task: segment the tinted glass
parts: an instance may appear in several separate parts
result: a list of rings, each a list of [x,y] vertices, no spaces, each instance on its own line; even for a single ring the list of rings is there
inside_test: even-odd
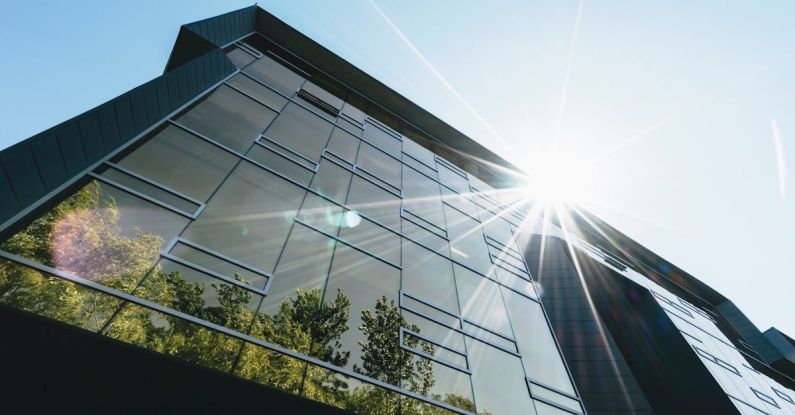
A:
[[[455,314],[459,314],[458,302],[453,274],[452,262],[412,242],[403,240],[403,252],[402,289],[416,297],[429,302]]]
[[[324,301],[329,302],[340,296],[346,297],[350,303],[350,318],[347,329],[341,338],[344,350],[352,352],[344,364],[348,368],[356,367],[360,373],[384,380],[383,372],[388,369],[385,365],[390,364],[382,359],[383,353],[388,353],[385,347],[393,348],[397,345],[400,323],[400,318],[396,294],[399,288],[400,280],[399,270],[345,245],[338,244],[333,259],[327,287],[325,291]],[[397,383],[398,379],[392,379]]]
[[[542,312],[540,305],[509,290],[503,289],[503,293],[510,315],[512,324],[528,378],[553,387],[573,395],[574,391],[552,335],[551,331]]]
[[[298,218],[305,223],[330,235],[337,235],[341,223],[344,219],[346,224],[356,221],[355,213],[350,213],[343,208],[321,197],[309,192],[304,201],[299,212]]]
[[[473,339],[467,338],[467,345],[473,370],[472,381],[478,412],[486,412],[496,415],[531,414],[535,413],[526,385],[519,358],[504,352]]]
[[[243,162],[233,172],[210,201],[198,219],[189,226],[185,233],[185,237],[202,245],[268,272],[272,271],[304,194],[304,190],[266,171],[247,162]]]
[[[199,205],[155,186],[151,184],[113,168],[107,168],[100,175],[114,182],[162,202],[189,214],[193,214],[198,209]]]
[[[200,266],[216,272],[229,278],[238,280],[244,283],[261,289],[264,288],[268,278],[261,272],[255,272],[246,267],[227,259],[223,259],[218,256],[179,241],[170,251],[171,254],[178,257]]]
[[[363,133],[363,139],[378,148],[399,159],[401,150],[401,141],[397,138],[371,123],[367,123]]]
[[[300,87],[304,79],[289,69],[267,56],[264,56],[255,62],[246,67],[244,71],[258,80],[273,88],[275,90],[289,97],[291,97]]]
[[[276,116],[275,112],[227,86],[222,85],[208,97],[177,119],[180,123],[240,153],[245,153],[259,135]]]
[[[340,237],[360,248],[376,256],[393,264],[399,265],[401,260],[400,251],[400,236],[364,218],[358,219],[350,220],[351,216],[357,213],[348,211],[343,218],[342,225],[340,232]]]
[[[326,145],[332,130],[333,125],[304,108],[294,103],[290,103],[267,130],[265,136],[283,146],[314,161],[319,160],[322,150]]]
[[[358,176],[354,175],[352,179],[347,201],[347,205],[384,225],[397,230],[400,225],[400,198],[376,185]]]
[[[175,126],[168,126],[131,153],[116,163],[121,166],[173,189],[199,200],[206,201],[238,161],[237,157]]]
[[[238,69],[244,67],[256,59],[255,57],[248,53],[238,48],[235,48],[227,53],[227,56]]]
[[[318,172],[315,175],[311,183],[311,188],[323,195],[339,203],[344,203],[347,195],[352,174],[350,171],[326,159],[322,159],[319,164]]]
[[[452,208],[445,206],[445,212],[451,248],[452,258],[472,268],[485,275],[489,274],[491,266],[491,261],[489,258],[483,235],[480,227],[480,223],[474,220]]]
[[[401,163],[397,160],[388,156],[371,145],[367,143],[362,143],[358,153],[357,166],[362,168],[379,179],[400,189],[401,179]]]
[[[485,328],[511,338],[513,337],[505,306],[502,299],[498,285],[489,279],[480,276],[456,264],[454,269],[460,304],[463,317]]]
[[[420,173],[410,168],[403,168],[403,194],[404,198],[403,203],[404,209],[410,210],[413,214],[417,215],[426,221],[434,225],[442,231],[446,229],[445,220],[441,201],[439,184]]]
[[[227,81],[227,83],[241,90],[260,102],[276,110],[281,110],[287,102],[287,99],[270,89],[257,82],[244,74],[240,73]]]
[[[314,171],[307,168],[297,162],[288,154],[284,154],[283,151],[276,151],[266,145],[256,145],[251,148],[247,154],[249,158],[262,164],[285,176],[290,178],[304,185],[308,185],[314,175]]]
[[[351,134],[340,128],[335,128],[330,138],[327,149],[344,160],[350,163],[355,163],[360,140]]]

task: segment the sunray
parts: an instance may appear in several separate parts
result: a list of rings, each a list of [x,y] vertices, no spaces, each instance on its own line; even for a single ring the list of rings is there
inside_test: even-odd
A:
[[[783,142],[777,121],[773,118],[771,118],[771,127],[772,131],[777,165],[779,194],[782,199],[785,199],[787,194],[787,176],[785,154],[783,144]]]
[[[557,149],[559,144],[560,136],[564,115],[568,91],[569,83],[574,62],[577,41],[585,0],[580,0],[578,6],[571,42],[569,47],[569,51],[567,63],[561,95],[559,102],[559,107],[556,122],[554,136],[553,148]]]
[[[384,12],[373,0],[368,0],[371,5],[400,39],[431,72],[442,84],[492,135],[504,145],[510,146],[508,142],[492,127],[446,79],[436,68],[413,44]]]

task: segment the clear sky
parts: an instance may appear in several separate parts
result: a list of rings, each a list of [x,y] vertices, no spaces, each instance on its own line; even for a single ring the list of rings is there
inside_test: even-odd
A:
[[[386,0],[312,1],[260,1],[265,9],[493,150],[532,172],[555,142],[562,157],[558,168],[580,174],[580,205],[732,299],[763,331],[772,325],[795,336],[795,91],[795,1],[735,1],[468,1]],[[0,40],[3,51],[0,67],[0,148],[4,148],[93,107],[161,74],[180,25],[252,4],[238,1],[28,1],[0,1]]]

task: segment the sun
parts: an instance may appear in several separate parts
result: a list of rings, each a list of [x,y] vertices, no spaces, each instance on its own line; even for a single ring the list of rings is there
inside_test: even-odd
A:
[[[524,167],[528,174],[526,191],[529,198],[534,199],[546,204],[564,204],[581,202],[585,197],[588,189],[586,183],[590,181],[583,171],[583,163],[579,162],[573,155],[557,150],[537,152],[526,161]]]

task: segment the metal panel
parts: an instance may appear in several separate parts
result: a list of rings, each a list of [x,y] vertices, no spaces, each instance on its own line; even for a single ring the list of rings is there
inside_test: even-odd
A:
[[[34,156],[37,161],[42,179],[47,190],[53,189],[62,183],[66,179],[67,175],[66,169],[63,161],[55,133],[41,134],[31,141],[30,145]]]
[[[19,145],[11,148],[0,157],[5,168],[8,173],[8,177],[19,202],[23,204],[31,203],[36,200],[37,196],[44,192],[44,186],[29,146],[27,145]]]
[[[102,141],[102,136],[98,119],[96,113],[89,113],[78,119],[79,130],[87,160],[94,160],[105,154],[105,150]]]
[[[70,121],[60,127],[56,133],[58,141],[67,171],[67,174],[73,175],[84,169],[88,164],[84,152],[76,121]]]

